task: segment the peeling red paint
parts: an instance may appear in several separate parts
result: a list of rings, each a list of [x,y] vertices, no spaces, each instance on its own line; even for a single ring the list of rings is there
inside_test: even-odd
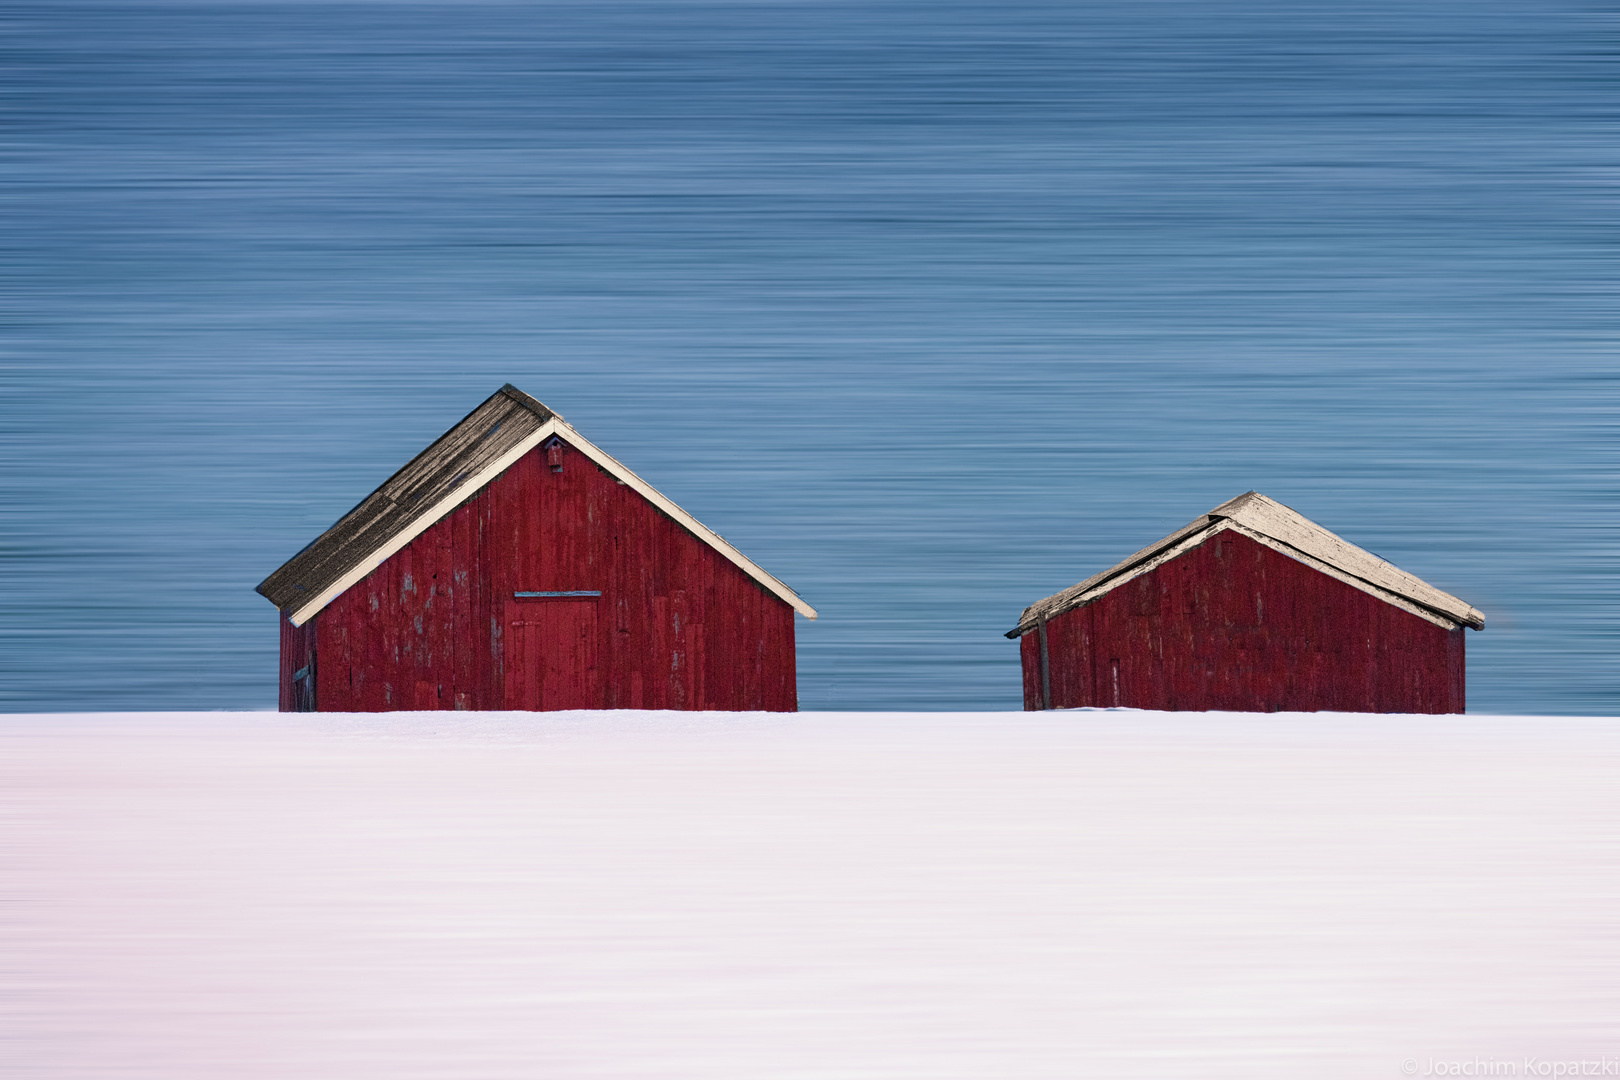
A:
[[[563,442],[557,472],[552,451],[537,448],[350,588],[300,629],[283,620],[282,708],[333,711],[536,708],[623,708],[793,711],[797,708],[794,609],[634,491]],[[315,693],[300,699],[292,685],[290,664],[303,648],[315,657]],[[596,591],[601,596],[559,604],[514,602],[514,592]],[[563,676],[553,653],[566,642],[572,657]]]
[[[1316,711],[1459,713],[1465,708],[1465,631],[1446,629],[1236,533],[1228,531],[1089,603],[1046,622],[1051,707],[1117,706],[1162,710]],[[1040,634],[1028,633],[1021,638],[1025,709],[1042,708]]]

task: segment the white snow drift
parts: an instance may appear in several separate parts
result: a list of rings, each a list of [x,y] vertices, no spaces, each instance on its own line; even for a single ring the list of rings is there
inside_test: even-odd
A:
[[[260,714],[1,717],[0,1075],[33,1077],[443,1079],[690,1078],[694,1080],[1023,1080],[1150,1077],[1361,1078],[1410,1075],[1536,1075],[1549,1062],[1620,1060],[1620,724],[1606,719],[1082,712],[1037,714],[462,714],[295,717]]]

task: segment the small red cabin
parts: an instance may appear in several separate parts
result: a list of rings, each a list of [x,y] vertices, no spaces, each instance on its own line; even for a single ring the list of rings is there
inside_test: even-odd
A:
[[[484,402],[257,588],[281,610],[280,708],[285,711],[648,709],[797,710],[794,610],[814,620],[816,612],[793,592],[530,396],[508,385]]]
[[[1010,637],[1021,639],[1025,709],[1120,706],[1155,710],[1314,711],[1462,713],[1465,706],[1464,628],[1483,629],[1484,616],[1468,604],[1412,576],[1257,492],[1249,491],[1118,564],[1026,609]]]

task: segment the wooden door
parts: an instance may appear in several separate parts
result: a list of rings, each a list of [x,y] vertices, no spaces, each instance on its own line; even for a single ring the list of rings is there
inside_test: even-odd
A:
[[[596,631],[597,599],[560,598],[516,599],[507,600],[503,647],[504,704],[507,709],[544,711],[603,708],[604,702]]]

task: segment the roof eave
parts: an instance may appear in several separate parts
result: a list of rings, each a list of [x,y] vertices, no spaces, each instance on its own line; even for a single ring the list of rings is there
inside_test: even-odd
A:
[[[749,559],[717,533],[707,527],[627,467],[592,443],[559,416],[553,421],[566,440],[611,474],[631,487],[688,531],[722,555],[766,589],[810,620],[818,619],[818,612],[799,597],[796,591]]]
[[[1031,605],[1025,609],[1017,626],[1003,635],[1010,639],[1017,639],[1034,630],[1042,623],[1094,602],[1112,588],[1147,568],[1147,564],[1155,562],[1170,549],[1184,546],[1188,549],[1197,545],[1185,543],[1189,538],[1201,535],[1217,523],[1217,519],[1206,514],[1106,570]]]

